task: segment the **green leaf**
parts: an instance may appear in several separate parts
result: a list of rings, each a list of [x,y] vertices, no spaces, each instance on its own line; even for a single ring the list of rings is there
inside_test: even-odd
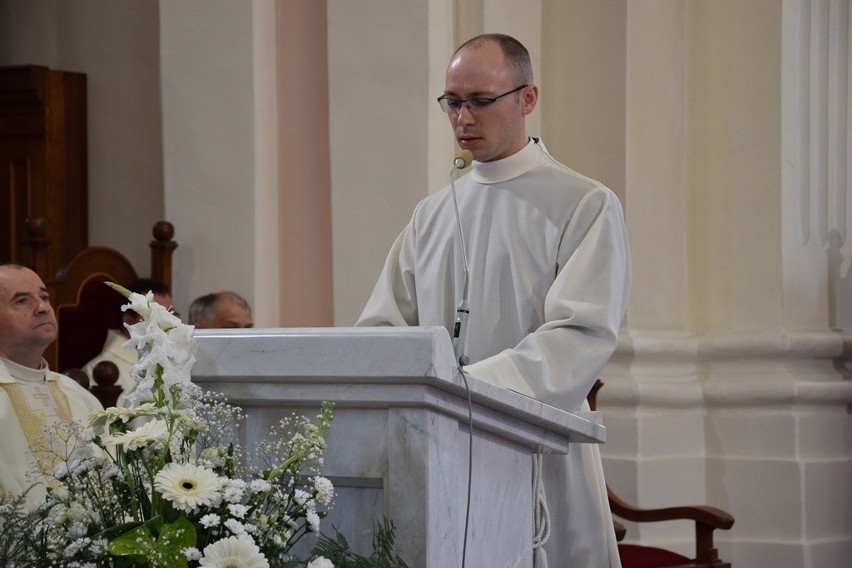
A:
[[[153,567],[162,568],[186,568],[188,564],[182,550],[189,547],[194,547],[196,543],[196,531],[192,523],[182,516],[174,522],[169,524],[164,524],[162,517],[157,517],[121,535],[109,543],[109,550],[111,554],[121,557],[130,557],[139,562],[143,562]]]

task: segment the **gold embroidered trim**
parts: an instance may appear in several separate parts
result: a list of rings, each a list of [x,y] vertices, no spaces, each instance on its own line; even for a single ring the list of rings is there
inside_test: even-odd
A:
[[[0,383],[0,387],[6,391],[17,417],[30,449],[34,451],[44,447],[44,437],[47,420],[42,412],[34,411],[28,402],[22,387],[17,383]],[[58,418],[62,421],[71,422],[71,412],[68,400],[55,381],[47,381],[47,385],[56,402]],[[46,459],[42,456],[36,459],[40,469],[46,474],[52,472],[54,464],[54,459]]]

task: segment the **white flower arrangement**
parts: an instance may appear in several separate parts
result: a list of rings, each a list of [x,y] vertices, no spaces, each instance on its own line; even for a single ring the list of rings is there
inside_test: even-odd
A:
[[[146,297],[111,284],[130,301],[123,309],[133,309],[144,319],[129,328],[131,338],[126,345],[139,349],[140,357],[132,371],[138,386],[127,398],[131,406],[92,413],[89,428],[74,424],[54,433],[50,447],[42,449],[55,464],[45,503],[25,517],[14,505],[3,505],[0,529],[13,526],[27,527],[31,550],[19,554],[16,565],[82,567],[149,567],[153,568],[228,567],[259,568],[301,566],[332,568],[334,564],[319,555],[305,561],[290,556],[293,545],[307,533],[318,533],[320,520],[331,506],[334,490],[330,481],[318,475],[325,444],[323,437],[332,419],[332,404],[324,403],[315,423],[296,414],[282,420],[256,452],[262,467],[254,467],[233,440],[237,426],[244,418],[241,411],[190,382],[190,371],[196,357],[192,329],[148,295]],[[57,435],[64,442],[65,454],[56,452]]]

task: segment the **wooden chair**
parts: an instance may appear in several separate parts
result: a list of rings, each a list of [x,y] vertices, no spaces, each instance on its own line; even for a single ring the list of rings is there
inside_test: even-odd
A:
[[[695,544],[695,558],[690,558],[665,549],[637,544],[621,543],[627,532],[624,526],[615,521],[616,534],[620,556],[623,568],[731,568],[731,564],[719,559],[713,540],[713,534],[716,529],[728,530],[734,525],[734,517],[722,510],[708,505],[693,505],[648,509],[639,508],[622,500],[607,484],[608,502],[613,515],[632,522],[656,522],[680,520],[694,521],[696,539]],[[592,410],[596,410],[596,396],[603,384],[602,380],[597,380],[588,397],[589,404]]]
[[[140,276],[125,256],[112,248],[100,246],[88,247],[80,251],[54,275],[45,275],[46,259],[44,253],[46,244],[50,242],[47,225],[41,218],[28,221],[26,242],[28,253],[25,263],[40,275],[46,284],[55,310],[59,328],[57,340],[49,346],[44,355],[50,368],[68,374],[83,384],[88,377],[75,372],[100,353],[106,339],[108,330],[121,328],[121,306],[125,301],[119,294],[105,285],[107,281],[126,285]],[[166,221],[159,221],[153,225],[151,247],[151,277],[171,285],[172,276],[171,257],[177,245],[173,240],[174,226]],[[102,402],[114,402],[111,391]],[[92,390],[97,396],[102,389]],[[104,377],[111,376],[108,370]]]

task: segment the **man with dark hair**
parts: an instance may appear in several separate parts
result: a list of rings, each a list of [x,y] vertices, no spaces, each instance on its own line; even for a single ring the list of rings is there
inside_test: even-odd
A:
[[[109,361],[115,364],[119,372],[118,380],[114,383],[122,388],[121,402],[135,387],[136,383],[130,375],[130,369],[138,361],[138,353],[135,348],[124,348],[124,344],[130,337],[126,327],[140,322],[140,316],[131,310],[122,311],[122,327],[117,330],[109,330],[102,352],[87,363],[83,369],[94,383],[98,383],[93,375],[94,367],[102,361]],[[172,299],[169,287],[165,283],[155,279],[145,278],[140,278],[129,283],[126,288],[132,292],[146,295],[151,292],[155,301],[167,308],[172,308]]]
[[[248,302],[241,296],[235,292],[229,291],[222,291],[204,295],[197,298],[191,303],[187,322],[199,329],[226,328],[252,328],[253,324],[251,308]]]
[[[555,161],[539,139],[528,137],[525,118],[535,109],[539,95],[527,50],[515,39],[502,34],[485,34],[466,42],[454,53],[446,71],[445,91],[437,100],[447,114],[459,147],[472,153],[473,169],[454,184],[422,200],[390,251],[380,277],[356,325],[411,325],[442,326],[454,333],[456,309],[464,298],[469,309],[466,331],[460,338],[466,349],[459,361],[465,373],[499,386],[517,391],[569,412],[586,408],[586,396],[615,348],[628,297],[630,261],[622,208],[613,191]],[[544,475],[551,521],[550,538],[544,547],[550,565],[597,568],[620,566],[598,446],[579,443],[565,456],[544,456]],[[456,202],[463,239],[458,236]]]
[[[45,429],[57,423],[75,420],[86,421],[91,411],[103,408],[94,396],[69,377],[50,371],[43,357],[44,350],[57,338],[57,322],[46,287],[39,276],[28,268],[13,264],[1,264],[0,269],[0,426],[3,432],[0,442],[0,497],[22,494],[31,484],[27,474],[36,471],[31,451],[37,447],[45,447],[44,439]],[[45,492],[43,486],[36,486],[27,495],[28,502],[33,505],[43,499]],[[50,473],[53,465],[50,461],[38,460],[38,466],[43,473]]]

